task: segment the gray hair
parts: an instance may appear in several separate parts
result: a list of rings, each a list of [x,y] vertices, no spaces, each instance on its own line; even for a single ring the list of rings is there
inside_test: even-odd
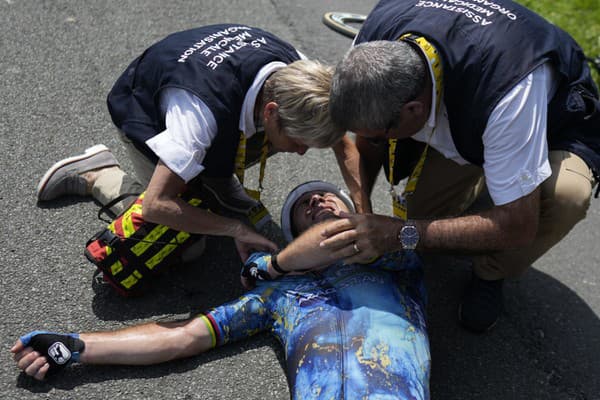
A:
[[[330,98],[330,112],[333,121],[348,130],[367,129],[387,129],[396,122],[401,107],[418,96],[425,87],[427,68],[419,53],[408,43],[400,41],[374,41],[357,45],[349,50],[337,66],[333,76]]]
[[[267,79],[264,86],[263,102],[273,101],[278,104],[279,121],[287,136],[301,140],[305,144],[310,147],[323,148],[332,146],[343,137],[345,131],[331,120],[329,109],[329,98],[333,68],[311,60],[301,60],[292,63],[276,72]]]

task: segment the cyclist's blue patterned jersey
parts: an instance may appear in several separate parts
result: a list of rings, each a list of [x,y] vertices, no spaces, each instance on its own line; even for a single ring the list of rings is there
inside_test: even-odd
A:
[[[215,336],[215,344],[219,345],[269,329],[282,344],[285,350],[286,367],[292,398],[299,399],[429,399],[430,354],[425,321],[425,295],[420,261],[417,256],[395,253],[383,257],[369,265],[348,265],[336,264],[318,272],[284,277],[274,281],[258,281],[256,288],[236,300],[213,309],[202,316]]]

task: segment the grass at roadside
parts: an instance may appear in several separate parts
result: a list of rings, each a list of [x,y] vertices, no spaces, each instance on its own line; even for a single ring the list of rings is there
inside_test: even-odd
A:
[[[586,55],[593,58],[600,56],[600,0],[517,0],[517,2],[527,7],[541,15],[549,21],[571,34],[583,49]],[[597,84],[600,84],[600,75],[597,70],[593,70],[592,73]]]

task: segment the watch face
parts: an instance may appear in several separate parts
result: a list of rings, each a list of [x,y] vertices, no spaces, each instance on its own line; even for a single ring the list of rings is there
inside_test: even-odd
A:
[[[401,228],[400,234],[400,240],[403,248],[406,249],[411,250],[415,249],[418,243],[419,239],[419,235],[417,230],[414,225],[406,225]]]

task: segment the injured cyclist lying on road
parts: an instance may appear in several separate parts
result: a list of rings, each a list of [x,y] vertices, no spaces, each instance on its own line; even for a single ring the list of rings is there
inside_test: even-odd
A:
[[[110,332],[60,334],[46,331],[33,331],[21,337],[11,349],[18,367],[35,379],[44,379],[47,374],[56,373],[71,363],[98,364],[149,365],[192,356],[263,331],[270,331],[284,347],[286,370],[292,399],[333,399],[390,396],[396,399],[429,399],[430,353],[425,321],[425,294],[421,261],[414,252],[398,252],[387,254],[368,264],[347,264],[332,260],[329,252],[319,251],[322,230],[342,213],[355,211],[350,198],[335,186],[321,181],[311,181],[299,186],[289,194],[282,210],[282,229],[286,237],[294,240],[278,254],[254,253],[242,268],[242,281],[250,290],[239,298],[184,321],[144,324]],[[296,271],[311,269],[301,275]]]

